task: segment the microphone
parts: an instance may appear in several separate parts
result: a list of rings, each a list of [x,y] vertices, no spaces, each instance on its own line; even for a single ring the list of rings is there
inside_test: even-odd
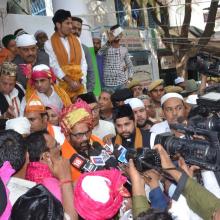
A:
[[[126,158],[127,149],[121,145],[115,145],[115,148],[113,153],[115,157],[119,162],[124,163],[128,163],[128,162]]]
[[[90,150],[89,153],[90,158],[93,163],[98,166],[102,166],[107,169],[112,168],[117,168],[118,164],[118,162],[114,156],[115,155],[110,155],[106,149],[98,142],[94,142],[92,146],[93,146],[93,149]]]
[[[85,172],[90,172],[95,171],[99,168],[94,164],[92,163],[88,160],[82,156],[76,153],[75,154],[74,153],[70,159],[70,162],[73,167],[79,170],[84,173]]]
[[[92,146],[93,147],[89,149],[88,155],[91,156],[99,156],[104,148],[102,146],[99,142],[93,142]]]

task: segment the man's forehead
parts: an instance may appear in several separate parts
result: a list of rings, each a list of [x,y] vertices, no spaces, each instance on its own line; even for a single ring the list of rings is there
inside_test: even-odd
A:
[[[183,100],[179,99],[180,98],[172,97],[174,98],[170,98],[164,103],[164,107],[171,107],[176,106],[182,104],[183,104]]]
[[[130,117],[124,117],[116,119],[116,124],[121,124],[129,122],[130,122],[134,121],[128,118]]]
[[[78,26],[76,27],[81,27],[83,25],[78,21],[72,21],[72,24]]]
[[[36,48],[36,47],[35,43],[34,45],[26,46],[18,47],[21,49],[29,49]]]
[[[16,77],[15,76],[11,76],[3,74],[0,75],[1,81],[15,81],[16,79]]]
[[[47,77],[40,77],[36,79],[34,79],[34,81],[38,81],[49,80],[49,78]]]
[[[145,107],[136,107],[138,108],[134,108],[133,111],[136,112],[141,110],[145,110]]]
[[[103,91],[100,96],[101,97],[102,96],[104,96],[107,97],[105,96],[109,97],[112,95],[108,93],[109,92]]]
[[[164,88],[163,84],[161,84],[157,86],[151,91]]]
[[[88,124],[85,122],[79,122],[75,124],[71,129],[71,131],[77,131],[88,130],[89,128]]]
[[[26,113],[23,115],[29,119],[37,118],[41,117],[41,114],[38,112],[30,112]]]

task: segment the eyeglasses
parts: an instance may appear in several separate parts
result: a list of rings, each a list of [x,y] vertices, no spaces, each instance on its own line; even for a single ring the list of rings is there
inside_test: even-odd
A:
[[[92,109],[91,110],[94,115],[95,114],[99,113],[100,107],[101,106],[98,106],[96,107]]]
[[[89,129],[88,131],[79,133],[74,133],[76,134],[71,133],[71,136],[73,136],[78,139],[82,139],[85,135],[87,137],[90,133],[91,132]]]

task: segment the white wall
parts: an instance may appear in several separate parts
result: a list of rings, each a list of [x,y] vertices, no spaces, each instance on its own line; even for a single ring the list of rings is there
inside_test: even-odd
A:
[[[104,2],[103,3],[109,13],[107,13],[106,14],[102,23],[97,22],[92,13],[88,8],[88,0],[52,0],[53,8],[53,10],[54,12],[59,9],[63,9],[68,10],[70,11],[72,15],[77,16],[82,18],[86,24],[88,24],[93,27],[95,27],[101,25],[106,25],[111,26],[116,24],[116,22],[117,22],[115,13],[110,13],[115,11],[115,7],[114,0],[108,0]]]
[[[13,34],[15,30],[19,29],[17,28],[22,28],[27,32],[31,34],[33,34],[38,30],[43,30],[47,33],[49,37],[53,34],[54,30],[54,25],[52,21],[52,17],[42,16],[19,15],[17,14],[8,14],[4,20],[4,28],[1,24],[0,27],[0,39],[4,36],[8,34]],[[86,45],[89,47],[93,47],[92,46],[91,34],[87,25],[83,29],[81,37],[81,41]]]
[[[54,26],[51,17],[41,16],[20,15],[16,14],[9,14],[5,17],[4,22],[4,26],[3,28],[1,24],[0,27],[0,38],[5,35],[14,33],[14,31],[20,28],[22,28],[26,31],[31,34],[33,34],[38,30],[40,29],[45,31],[49,36],[53,33]],[[4,29],[4,33],[3,31]]]

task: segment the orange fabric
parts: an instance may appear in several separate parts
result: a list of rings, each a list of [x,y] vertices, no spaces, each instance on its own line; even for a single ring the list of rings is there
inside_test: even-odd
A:
[[[45,107],[38,96],[37,96],[36,92],[33,92],[31,96],[27,102],[25,109],[25,112],[38,112],[42,113],[46,112],[46,108]]]
[[[61,67],[69,64],[68,61],[68,55],[66,50],[61,41],[59,34],[56,32],[52,35],[51,40],[52,46],[57,58],[58,62]],[[79,42],[77,38],[72,34],[71,34],[67,37],[70,47],[70,64],[80,65],[82,56],[81,47]]]
[[[65,91],[66,90],[64,90],[57,85],[55,83],[53,86],[54,90],[60,98],[65,108],[66,107],[67,107],[72,104],[72,103],[69,96],[68,95]],[[37,94],[36,93],[36,91],[34,86],[31,86],[30,81],[31,80],[28,80],[27,85],[25,97],[26,99],[26,103],[29,100],[33,93]]]
[[[67,159],[70,159],[74,153],[77,153],[75,149],[70,145],[68,141],[65,141],[63,145],[62,146],[62,150],[61,148],[62,154],[62,156]],[[71,165],[72,179],[74,181],[76,181],[79,177],[81,175],[80,171],[75,168],[72,166]],[[99,138],[93,135],[91,135],[91,142],[98,142],[102,145],[104,144]]]
[[[82,54],[80,43],[76,37],[72,34],[71,34],[67,37],[70,47],[70,62],[68,62],[68,55],[66,50],[61,40],[59,35],[56,31],[52,36],[51,38],[51,42],[54,52],[56,55],[59,64],[65,75],[72,79],[74,81],[82,82],[81,81],[81,79],[83,75],[80,65],[81,64]],[[78,95],[83,93],[84,91],[84,86],[82,85],[77,91],[73,92],[69,86],[65,81],[60,81],[59,86],[63,88],[71,98]]]
[[[5,61],[11,61],[13,57],[12,54],[8,49],[5,48],[1,49],[0,47],[0,65]]]
[[[97,142],[103,146],[104,144],[104,143],[101,139],[94,135],[91,135],[91,142],[94,143],[92,142]]]
[[[55,136],[53,128],[51,124],[49,122],[47,125],[47,130],[50,135],[55,138]]]
[[[65,137],[65,140],[61,147],[62,157],[68,159],[75,153],[77,153],[76,151],[70,144]],[[80,175],[81,174],[79,170],[78,170],[72,166],[71,167],[72,180],[74,181],[78,179]],[[52,125],[48,123],[47,130],[49,134],[55,138],[54,130],[53,129]]]
[[[139,128],[136,128],[135,142],[134,145],[135,149],[141,148],[143,147],[142,136],[141,132]],[[120,135],[116,135],[115,144],[120,145],[122,144],[122,139]]]
[[[70,159],[71,158],[73,154],[77,153],[76,151],[66,139],[65,138],[64,144],[63,144],[61,149],[62,153],[62,156],[67,159]],[[81,174],[79,170],[78,170],[72,166],[71,165],[71,170],[72,180],[75,181],[78,179]]]

